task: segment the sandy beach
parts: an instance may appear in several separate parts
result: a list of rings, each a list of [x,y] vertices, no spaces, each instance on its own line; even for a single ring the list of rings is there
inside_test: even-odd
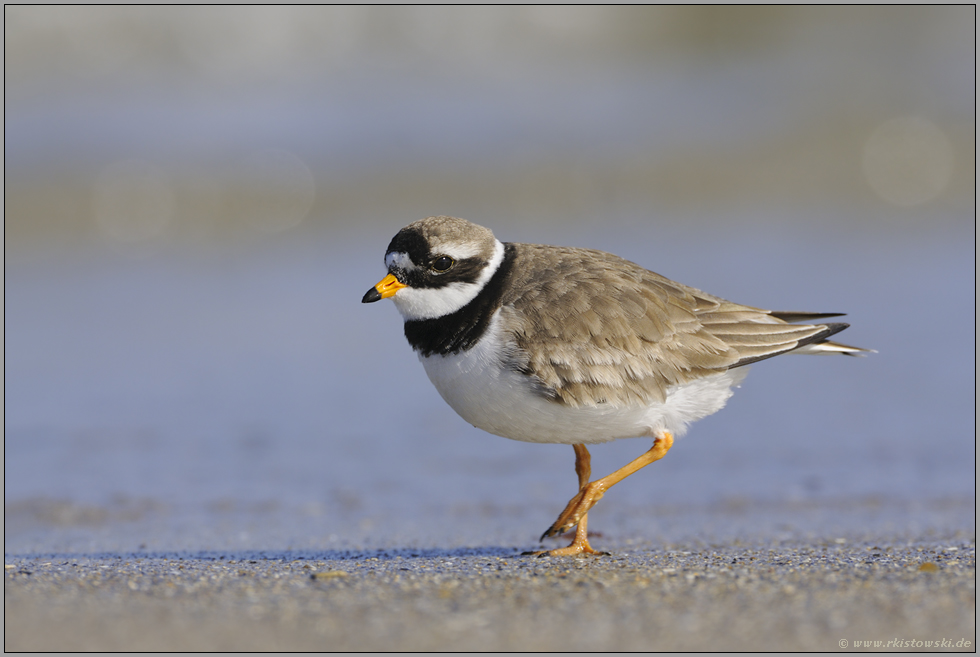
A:
[[[534,651],[758,650],[762,651],[975,650],[975,543],[972,536],[955,535],[884,544],[831,539],[805,544],[635,546],[600,558],[534,558],[504,548],[257,553],[163,554],[7,559],[5,570],[5,651],[249,651],[253,650],[402,651]]]

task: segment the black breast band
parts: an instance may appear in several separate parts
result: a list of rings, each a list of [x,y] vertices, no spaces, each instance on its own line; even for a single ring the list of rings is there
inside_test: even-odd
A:
[[[423,356],[455,354],[472,348],[488,328],[492,316],[501,306],[505,288],[510,276],[516,253],[514,246],[505,242],[504,256],[497,270],[477,296],[465,306],[451,314],[431,319],[405,321],[405,335],[413,349]]]

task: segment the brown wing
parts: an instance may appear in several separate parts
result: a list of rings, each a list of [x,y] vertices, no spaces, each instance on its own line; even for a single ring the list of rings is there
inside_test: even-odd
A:
[[[732,303],[670,280],[611,254],[583,249],[517,244],[510,297],[503,298],[502,317],[518,348],[511,365],[539,380],[543,393],[571,406],[594,406],[607,402],[620,406],[664,401],[668,387],[791,350],[828,332],[828,325],[791,325],[766,311]]]

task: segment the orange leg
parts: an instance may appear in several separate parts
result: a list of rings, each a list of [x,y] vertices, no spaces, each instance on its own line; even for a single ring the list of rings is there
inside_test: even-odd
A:
[[[527,555],[542,556],[559,556],[572,555],[581,553],[598,554],[603,554],[595,550],[589,545],[587,538],[587,513],[579,520],[574,541],[569,547],[547,551],[535,551],[523,553]],[[588,485],[591,474],[591,456],[584,444],[572,444],[576,456],[575,467],[579,483],[579,492],[583,491]]]
[[[664,457],[673,444],[673,437],[670,432],[664,431],[658,434],[651,449],[630,463],[607,476],[592,483],[587,483],[591,472],[590,456],[584,445],[574,445],[576,456],[576,471],[579,477],[580,491],[570,501],[553,525],[542,535],[542,539],[560,534],[578,524],[574,541],[568,547],[540,553],[541,555],[564,556],[583,553],[600,554],[589,545],[587,538],[587,513],[604,494],[606,490],[635,472]]]
[[[574,444],[573,447],[576,457],[575,468],[578,479],[580,492],[588,485],[591,474],[591,456],[584,444]]]
[[[583,553],[590,554],[604,554],[592,548],[588,541],[587,534],[587,512],[579,519],[574,540],[570,545],[564,548],[541,552],[538,556],[569,556]],[[573,445],[576,456],[576,472],[578,477],[580,494],[588,487],[591,470],[591,456],[584,444],[580,444]]]

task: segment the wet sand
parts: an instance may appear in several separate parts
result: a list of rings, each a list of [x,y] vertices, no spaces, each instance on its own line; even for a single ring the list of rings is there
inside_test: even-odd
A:
[[[518,548],[407,549],[330,551],[226,552],[7,556],[5,571],[5,651],[153,650],[505,651],[740,650],[975,650],[975,536],[970,532],[928,535],[883,541],[830,538],[801,542],[694,544],[605,545],[613,554],[598,558],[538,558],[519,555]]]

